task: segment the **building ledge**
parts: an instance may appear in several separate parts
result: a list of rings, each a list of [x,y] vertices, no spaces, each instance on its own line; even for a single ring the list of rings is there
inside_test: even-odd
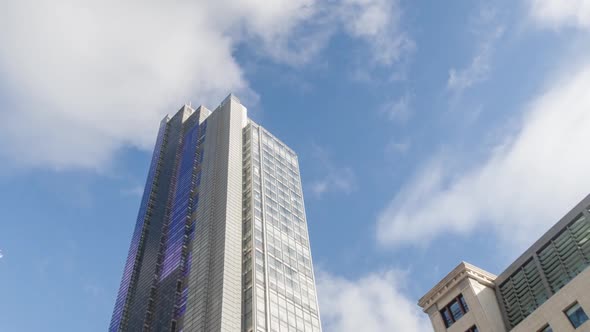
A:
[[[493,288],[495,287],[494,282],[497,276],[473,265],[466,262],[462,262],[454,269],[433,288],[418,301],[418,305],[423,308],[424,312],[435,303],[451,289],[464,279],[469,278],[473,279],[486,286]]]

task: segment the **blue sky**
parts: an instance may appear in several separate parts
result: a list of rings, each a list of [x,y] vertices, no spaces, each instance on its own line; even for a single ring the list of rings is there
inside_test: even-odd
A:
[[[400,0],[316,0],[131,2],[105,1],[24,1],[0,3],[0,215],[0,331],[104,331],[108,325],[132,232],[159,119],[188,102],[214,107],[232,90],[248,108],[250,116],[292,147],[299,155],[324,331],[427,331],[430,324],[416,306],[417,299],[463,259],[496,274],[590,191],[590,158],[587,153],[590,129],[590,0],[457,1],[419,2]]]

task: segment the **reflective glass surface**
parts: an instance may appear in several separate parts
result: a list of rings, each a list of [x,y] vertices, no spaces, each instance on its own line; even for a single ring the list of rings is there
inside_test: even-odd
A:
[[[569,320],[575,329],[579,327],[587,321],[588,321],[588,317],[584,310],[583,311],[582,307],[577,303],[574,305],[566,311],[566,315],[567,315]]]

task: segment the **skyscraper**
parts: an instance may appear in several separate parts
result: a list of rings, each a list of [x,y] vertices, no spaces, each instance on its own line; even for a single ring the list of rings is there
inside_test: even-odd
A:
[[[320,321],[297,156],[292,150],[262,127],[248,118],[246,109],[235,96],[230,95],[212,112],[202,106],[195,110],[185,105],[172,117],[166,116],[161,122],[131,243],[111,322],[109,331],[181,331],[185,332],[246,331],[295,331],[310,332],[321,331]]]

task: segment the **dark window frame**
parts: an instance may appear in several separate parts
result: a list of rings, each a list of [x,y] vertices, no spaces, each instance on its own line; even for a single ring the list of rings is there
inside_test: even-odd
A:
[[[479,332],[479,331],[476,325],[471,326],[468,330],[464,331],[466,332]]]
[[[542,325],[544,326],[537,331],[538,332],[553,332],[552,327],[548,323],[544,325]]]
[[[464,297],[461,292],[439,311],[443,320],[445,327],[448,328],[451,326],[462,317],[469,312],[469,308]],[[462,314],[458,318],[454,316],[450,306],[457,303],[459,307]],[[450,323],[444,318],[449,316],[450,320]]]
[[[575,301],[575,302],[568,306],[563,312],[574,329],[576,329],[584,324],[590,320],[587,313],[585,312],[584,308],[580,305],[578,301]],[[577,310],[581,310],[584,314],[586,316],[586,320],[580,323],[580,325],[576,326],[570,317],[570,315],[568,313],[569,310],[576,306],[577,305],[579,309]]]

